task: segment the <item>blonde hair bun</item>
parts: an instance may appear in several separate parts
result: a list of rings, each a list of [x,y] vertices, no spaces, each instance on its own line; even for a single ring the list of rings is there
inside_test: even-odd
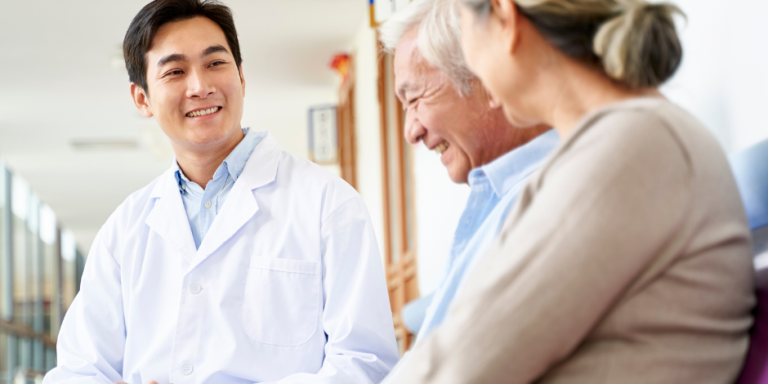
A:
[[[547,41],[568,56],[588,64],[602,67],[608,76],[632,88],[657,87],[671,77],[680,65],[682,58],[682,49],[674,23],[674,14],[685,16],[678,7],[670,3],[650,3],[644,0],[505,0],[514,2],[520,13],[528,19]],[[490,0],[459,0],[481,16],[488,14],[491,8]]]
[[[634,88],[656,87],[671,77],[679,66],[682,59],[682,48],[677,34],[673,16],[677,14],[684,16],[683,12],[675,5],[668,3],[653,4],[641,0],[630,2],[624,11],[617,16],[605,21],[599,28],[593,40],[593,51],[601,59],[602,65],[607,75]]]

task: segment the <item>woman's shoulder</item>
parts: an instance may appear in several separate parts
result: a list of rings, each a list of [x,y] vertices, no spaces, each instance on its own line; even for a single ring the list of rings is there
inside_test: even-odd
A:
[[[660,151],[668,150],[678,152],[689,160],[703,154],[710,154],[714,152],[723,152],[714,136],[692,115],[680,107],[666,99],[659,97],[649,97],[628,100],[606,106],[586,116],[578,125],[567,140],[565,145],[575,149],[587,146],[593,151],[605,150],[610,153],[635,152],[651,156],[658,155]]]
[[[574,131],[574,136],[600,135],[603,140],[612,139],[622,141],[640,140],[659,136],[668,137],[672,136],[684,146],[698,140],[713,141],[714,138],[698,119],[679,106],[664,98],[658,97],[647,97],[627,100],[606,106],[586,116]],[[576,140],[581,139],[575,136]]]
[[[675,104],[663,98],[644,98],[630,100],[607,106],[586,116],[565,140],[542,174],[552,177],[556,174],[571,177],[590,175],[595,180],[610,182],[610,175],[621,173],[641,177],[646,174],[659,174],[673,172],[679,177],[689,180],[697,185],[701,182],[705,184],[712,179],[718,179],[730,172],[724,151],[714,137],[697,119]]]
[[[556,174],[572,177],[589,175],[593,183],[595,179],[610,181],[608,175],[622,173],[655,173],[675,170],[680,177],[690,178],[693,168],[691,159],[698,156],[692,155],[693,142],[699,139],[691,138],[701,134],[706,134],[706,130],[684,111],[670,102],[660,98],[643,98],[625,101],[607,106],[593,112],[584,118],[564,141],[542,174],[552,176]]]

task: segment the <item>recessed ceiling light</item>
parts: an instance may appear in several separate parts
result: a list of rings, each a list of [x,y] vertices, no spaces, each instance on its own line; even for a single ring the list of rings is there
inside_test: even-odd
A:
[[[90,139],[86,140],[72,140],[71,145],[75,150],[82,151],[102,151],[125,150],[135,150],[139,148],[139,143],[135,140],[105,139],[102,140],[94,139]]]

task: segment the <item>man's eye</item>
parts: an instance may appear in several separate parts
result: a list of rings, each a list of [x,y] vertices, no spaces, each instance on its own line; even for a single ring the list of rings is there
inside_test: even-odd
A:
[[[226,62],[221,61],[217,61],[213,63],[212,62],[211,66],[218,66],[225,63]]]
[[[414,98],[409,100],[408,100],[407,104],[409,105],[407,106],[410,106],[417,102],[418,100],[418,98]]]
[[[173,70],[175,71],[171,71],[167,73],[166,72],[166,76],[174,75],[178,75],[182,73],[182,71],[180,70]]]

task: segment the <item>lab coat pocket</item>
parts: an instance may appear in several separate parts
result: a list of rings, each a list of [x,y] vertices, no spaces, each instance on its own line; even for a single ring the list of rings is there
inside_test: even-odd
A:
[[[296,346],[307,342],[316,331],[321,299],[321,267],[319,262],[252,256],[244,296],[242,319],[244,330],[249,337],[256,341],[267,344],[285,346]]]

